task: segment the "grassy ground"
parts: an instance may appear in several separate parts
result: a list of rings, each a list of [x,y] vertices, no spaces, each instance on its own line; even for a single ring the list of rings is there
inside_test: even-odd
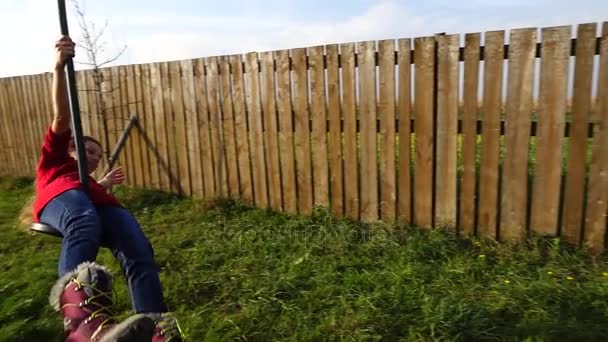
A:
[[[569,251],[554,241],[535,240],[521,247],[499,245],[483,240],[464,240],[440,231],[419,231],[405,227],[359,224],[334,220],[322,210],[317,210],[313,217],[305,218],[252,209],[230,202],[216,203],[212,206],[162,193],[121,189],[118,194],[140,220],[155,249],[169,306],[176,311],[189,341],[354,340],[382,340],[429,341],[457,340],[600,341],[608,335],[608,264],[605,256],[594,260],[581,251]],[[60,239],[26,233],[14,227],[18,211],[31,191],[31,181],[0,178],[0,341],[61,341],[61,319],[48,305],[48,292],[56,277],[56,263],[60,248]],[[98,259],[116,272],[116,310],[122,318],[130,313],[129,297],[119,268],[109,251],[103,249]]]

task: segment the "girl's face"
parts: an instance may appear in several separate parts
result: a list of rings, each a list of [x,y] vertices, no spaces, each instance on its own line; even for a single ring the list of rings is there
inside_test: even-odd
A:
[[[87,140],[84,145],[85,145],[88,172],[90,173],[94,172],[97,168],[101,159],[102,155],[102,150],[100,146],[94,142]],[[77,159],[77,154],[75,148],[71,147],[69,152],[71,156]]]

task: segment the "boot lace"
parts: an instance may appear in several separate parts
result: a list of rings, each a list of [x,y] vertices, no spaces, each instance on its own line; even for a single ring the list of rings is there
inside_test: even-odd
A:
[[[76,279],[71,280],[77,285],[76,290],[87,288],[93,290],[94,295],[79,303],[67,303],[62,306],[62,308],[69,307],[79,307],[81,308],[90,314],[84,321],[85,324],[97,317],[101,316],[102,314],[106,314],[107,316],[100,324],[93,335],[94,336],[103,329],[106,325],[114,322],[113,318],[113,314],[109,307],[102,305],[98,302],[96,300],[100,298],[104,298],[112,302],[112,292],[104,292],[99,290],[92,284],[82,282]],[[93,311],[87,307],[89,304],[97,307],[97,309]]]

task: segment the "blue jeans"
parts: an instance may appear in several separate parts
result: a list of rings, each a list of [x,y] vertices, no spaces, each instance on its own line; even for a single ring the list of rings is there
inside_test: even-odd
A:
[[[131,296],[133,307],[136,313],[159,312],[166,312],[167,308],[164,301],[157,267],[154,260],[154,253],[152,247],[135,218],[128,211],[123,208],[112,206],[97,207],[93,204],[85,193],[80,190],[69,190],[58,196],[48,203],[41,214],[40,221],[50,225],[61,231],[64,236],[59,262],[59,277],[73,270],[81,263],[86,261],[95,262],[100,245],[110,249],[119,262],[126,277]]]

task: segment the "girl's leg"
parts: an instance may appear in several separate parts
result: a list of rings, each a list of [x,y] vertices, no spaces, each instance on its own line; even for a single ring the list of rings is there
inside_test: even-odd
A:
[[[69,190],[56,197],[45,207],[40,217],[41,222],[48,224],[61,231],[64,236],[60,256],[58,268],[60,277],[73,270],[79,265],[86,261],[95,261],[100,245],[102,233],[101,223],[97,214],[96,209],[85,193],[79,190]]]
[[[125,208],[115,207],[99,207],[98,211],[104,231],[103,238],[103,245],[109,247],[120,263],[126,277],[131,294],[133,308],[136,313],[159,313],[168,311],[164,301],[158,270],[154,260],[154,253],[152,247],[135,218]]]

